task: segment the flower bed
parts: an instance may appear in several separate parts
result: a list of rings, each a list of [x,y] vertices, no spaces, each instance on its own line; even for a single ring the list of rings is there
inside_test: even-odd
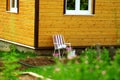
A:
[[[44,78],[48,78],[54,80],[95,80],[93,79],[102,80],[120,80],[120,49],[116,50],[116,54],[111,56],[113,57],[112,58],[110,57],[109,52],[107,49],[103,48],[100,52],[98,55],[98,53],[95,49],[89,48],[87,49],[81,53],[81,55],[76,57],[71,60],[67,60],[67,63],[66,61],[64,65],[61,60],[60,62],[56,57],[54,61],[52,58],[41,58],[41,60],[37,57],[33,58],[29,58],[25,60],[23,60],[26,64],[26,62],[31,63],[33,61],[32,66],[33,62],[36,66],[37,62],[35,62],[37,61],[43,62],[43,64],[46,59],[48,63],[51,60],[56,62],[56,64],[52,65],[47,65],[47,63],[45,63],[46,65],[44,66],[34,67],[23,70],[21,71],[28,72],[33,72],[43,76]],[[18,73],[17,72],[16,67],[18,67],[15,62],[16,61],[18,61],[18,57],[17,52],[16,50],[12,50],[11,52],[5,52],[5,56],[4,59],[6,63],[3,68],[3,71],[1,67],[1,69],[0,76],[3,72],[3,75],[4,79],[9,80],[7,79],[15,80],[19,80],[14,77],[17,76]],[[36,60],[34,62],[34,58]],[[10,61],[12,60],[13,62]],[[63,60],[64,62],[64,59]]]

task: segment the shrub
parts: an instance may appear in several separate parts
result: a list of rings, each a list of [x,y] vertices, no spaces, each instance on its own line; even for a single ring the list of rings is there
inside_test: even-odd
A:
[[[53,80],[120,80],[120,76],[119,78],[120,72],[120,54],[116,53],[115,58],[114,60],[110,60],[109,53],[110,52],[106,49],[104,47],[99,55],[98,54],[96,50],[92,48],[89,48],[87,49],[83,52],[81,53],[83,54],[73,60],[71,60],[67,63],[65,64],[61,63],[58,61],[56,65],[52,66],[47,66],[35,68],[30,68],[25,71],[32,71],[44,76],[52,79]]]
[[[2,61],[3,59],[2,63],[3,61],[3,66],[0,68],[2,68],[1,77],[2,75],[1,79],[4,80],[18,80],[18,78],[16,77],[19,71],[16,70],[16,67],[17,69],[20,65],[17,64],[18,60],[16,50],[16,49],[13,45],[11,46],[10,47],[11,51],[9,52],[4,52],[3,54]]]

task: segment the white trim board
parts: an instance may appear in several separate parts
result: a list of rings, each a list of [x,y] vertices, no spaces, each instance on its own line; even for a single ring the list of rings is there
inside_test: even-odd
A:
[[[10,43],[21,46],[32,49],[35,49],[35,47],[33,47],[26,45],[19,43],[7,40],[0,38],[0,40],[6,42]]]

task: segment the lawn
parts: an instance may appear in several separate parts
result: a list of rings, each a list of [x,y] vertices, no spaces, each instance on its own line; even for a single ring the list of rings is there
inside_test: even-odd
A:
[[[105,48],[101,49],[101,50],[99,53],[96,49],[92,48],[88,48],[81,53],[80,55],[75,58],[71,60],[66,59],[62,59],[62,61],[57,58],[51,57],[46,59],[51,61],[51,58],[56,63],[48,65],[34,66],[30,66],[26,68],[21,70],[15,68],[18,68],[22,65],[15,62],[17,62],[21,59],[27,59],[29,55],[29,58],[33,57],[32,58],[32,59],[38,57],[38,56],[32,53],[26,53],[17,51],[15,48],[12,48],[10,52],[0,52],[0,57],[3,61],[4,65],[0,70],[1,70],[0,74],[1,76],[1,80],[19,80],[16,76],[22,72],[33,72],[38,74],[44,77],[43,79],[38,79],[41,80],[48,80],[46,79],[53,80],[120,80],[120,49],[116,49],[116,50],[115,54],[111,56],[109,51]],[[25,55],[22,54],[24,53]],[[40,55],[39,57],[41,58]],[[43,61],[44,63],[44,60]]]

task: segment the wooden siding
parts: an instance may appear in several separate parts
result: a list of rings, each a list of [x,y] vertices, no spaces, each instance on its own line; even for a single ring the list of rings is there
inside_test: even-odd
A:
[[[34,12],[35,1],[33,0],[19,0],[19,12],[18,14],[6,12],[6,0],[2,0],[1,2],[0,0],[0,38],[7,40],[8,40],[22,44],[28,45],[30,46],[34,46],[34,16],[35,12],[34,14],[35,10]]]
[[[116,38],[120,38],[120,0],[96,0],[95,3],[95,14],[92,16],[82,16],[68,15],[64,15],[64,0],[40,0],[40,5],[39,3],[40,10],[39,15],[40,13],[39,22],[39,47],[49,47],[53,46],[52,37],[52,35],[57,34],[63,34],[64,38],[65,36],[65,41],[68,42],[72,43],[72,46],[89,46],[97,44],[106,45],[116,45],[116,40],[119,40]],[[117,35],[119,36],[116,36]]]

